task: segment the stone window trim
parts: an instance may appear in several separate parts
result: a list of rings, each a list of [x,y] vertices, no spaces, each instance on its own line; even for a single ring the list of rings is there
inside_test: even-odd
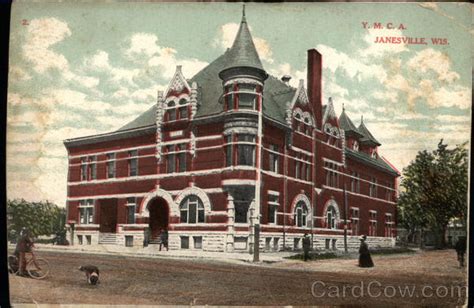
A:
[[[95,214],[95,200],[91,199],[84,199],[86,200],[81,200],[79,201],[78,212],[78,219],[79,225],[89,225],[94,224]]]

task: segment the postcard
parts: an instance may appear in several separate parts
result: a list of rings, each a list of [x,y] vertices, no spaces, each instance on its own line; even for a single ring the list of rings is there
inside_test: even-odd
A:
[[[466,3],[152,3],[130,2],[90,3],[32,3],[20,1],[12,4],[7,115],[7,215],[9,250],[9,284],[11,304],[126,305],[464,305],[467,297],[468,163],[470,144],[472,83],[471,78],[472,7]]]

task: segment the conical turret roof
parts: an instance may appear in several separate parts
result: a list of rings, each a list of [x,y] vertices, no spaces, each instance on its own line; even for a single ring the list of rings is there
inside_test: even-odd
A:
[[[236,67],[247,67],[256,68],[260,70],[264,71],[263,67],[254,43],[246,20],[245,12],[245,8],[244,6],[241,24],[235,39],[231,48],[227,52],[226,59],[227,59],[224,70]]]
[[[345,111],[345,110],[344,106],[341,114],[339,118],[339,123],[341,128],[344,129],[346,136],[347,136],[351,135],[359,138],[364,137],[359,131],[348,116]]]
[[[365,125],[363,121],[363,117],[361,117],[361,123],[358,128],[358,131],[364,136],[360,140],[361,143],[368,143],[378,146],[382,145],[373,137],[373,136],[370,132]]]

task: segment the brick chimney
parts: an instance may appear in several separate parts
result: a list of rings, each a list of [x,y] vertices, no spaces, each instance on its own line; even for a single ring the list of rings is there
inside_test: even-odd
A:
[[[308,54],[307,77],[308,83],[307,87],[308,91],[309,100],[313,107],[315,114],[315,119],[317,128],[321,130],[322,118],[322,55],[315,49],[307,50]]]

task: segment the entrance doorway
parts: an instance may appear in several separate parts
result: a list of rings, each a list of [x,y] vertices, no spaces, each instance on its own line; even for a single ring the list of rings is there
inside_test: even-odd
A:
[[[159,236],[161,229],[168,229],[169,219],[169,207],[166,201],[162,198],[155,198],[148,204],[149,218],[149,224],[152,240]]]
[[[117,199],[106,199],[100,201],[100,232],[105,233],[116,233],[117,217]]]

